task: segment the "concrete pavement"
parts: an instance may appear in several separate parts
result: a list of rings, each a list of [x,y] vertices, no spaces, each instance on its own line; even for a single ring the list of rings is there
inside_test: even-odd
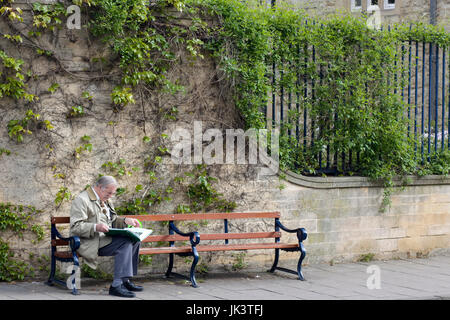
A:
[[[176,278],[165,279],[162,275],[154,274],[136,279],[136,283],[144,286],[144,291],[136,294],[135,300],[195,300],[199,301],[212,300],[239,300],[254,304],[264,300],[409,300],[413,299],[426,300],[450,299],[450,253],[425,258],[362,262],[330,265],[322,264],[304,266],[303,271],[306,281],[299,281],[293,275],[277,271],[273,274],[265,272],[247,272],[243,270],[238,272],[218,273],[197,276],[200,288],[192,288],[187,281]],[[131,300],[107,295],[110,282],[82,278],[80,296],[71,295],[69,290],[59,286],[49,287],[41,281],[27,282],[0,283],[0,300]]]

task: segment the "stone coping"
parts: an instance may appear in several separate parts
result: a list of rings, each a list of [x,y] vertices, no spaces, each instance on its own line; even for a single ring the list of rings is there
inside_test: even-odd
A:
[[[368,178],[359,176],[347,177],[311,177],[300,175],[290,171],[285,171],[285,180],[300,186],[318,189],[350,188],[369,187],[383,187],[382,181],[374,181]],[[396,186],[413,186],[436,185],[450,185],[450,176],[432,175],[421,176],[423,177],[409,175],[402,179],[401,177],[394,180]]]

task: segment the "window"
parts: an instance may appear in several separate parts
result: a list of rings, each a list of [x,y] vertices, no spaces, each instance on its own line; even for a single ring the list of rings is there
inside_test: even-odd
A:
[[[362,0],[351,0],[351,9],[352,11],[361,10],[362,8]]]
[[[369,12],[378,10],[382,9],[379,6],[379,1],[377,0],[367,0],[367,11]]]
[[[384,0],[384,9],[395,9],[395,2],[397,1],[393,0]]]
[[[348,6],[350,3],[350,8],[352,12],[357,13],[355,12],[365,11],[368,13],[372,13],[378,11],[382,14],[392,15],[397,13],[400,6],[401,0],[346,0]]]

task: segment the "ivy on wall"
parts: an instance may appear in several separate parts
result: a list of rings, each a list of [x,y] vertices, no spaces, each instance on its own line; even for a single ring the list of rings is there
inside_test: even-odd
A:
[[[140,100],[145,93],[157,90],[168,93],[175,93],[183,90],[182,86],[168,79],[167,72],[172,64],[177,60],[174,50],[183,45],[192,58],[202,57],[200,50],[203,42],[196,37],[194,32],[202,28],[203,23],[199,20],[190,27],[171,24],[169,16],[165,12],[168,7],[174,7],[178,10],[185,9],[184,1],[174,0],[151,2],[140,0],[115,1],[107,0],[74,0],[73,3],[81,7],[87,17],[87,29],[97,41],[112,49],[121,72],[119,76],[107,77],[116,84],[111,93],[111,99],[113,110],[118,113],[138,100],[135,95],[138,91]],[[52,94],[60,89],[59,83],[53,83],[46,92],[31,94],[27,91],[27,81],[35,79],[31,71],[22,70],[24,63],[23,57],[15,57],[10,53],[0,49],[0,98],[11,98],[18,102],[27,101],[28,109],[22,119],[10,119],[7,129],[12,142],[23,143],[27,136],[41,128],[48,130],[54,129],[49,121],[41,119],[36,102],[41,94]],[[144,184],[140,184],[130,191],[125,188],[119,188],[118,195],[121,201],[116,208],[119,214],[148,214],[151,208],[164,201],[172,201],[171,194],[173,190],[171,186],[159,187],[154,186],[159,178],[155,172],[163,157],[169,155],[164,143],[151,142],[149,154],[141,167],[128,168],[125,159],[106,162],[101,168],[120,179],[123,175],[130,176],[137,172],[149,180]],[[1,13],[14,33],[0,35],[19,46],[24,45],[34,48],[37,54],[57,63],[61,67],[61,71],[77,77],[74,73],[67,71],[50,48],[40,46],[39,38],[65,26],[66,7],[70,2],[49,4],[33,3],[30,7],[32,11],[32,24],[26,34],[14,28],[16,20],[22,22],[22,10],[13,8],[12,0],[1,0]],[[232,201],[227,201],[213,187],[214,178],[210,177],[206,169],[202,167],[201,171],[188,172],[184,179],[193,179],[191,183],[182,184],[182,178],[172,181],[184,188],[189,203],[180,204],[176,209],[178,213],[188,213],[197,210],[231,210],[237,205]],[[22,279],[29,274],[29,266],[21,260],[15,260],[7,242],[0,238],[0,271],[4,276],[0,280]],[[93,98],[89,92],[83,92],[81,100],[66,113],[67,120],[86,116],[85,104]],[[90,137],[85,135],[73,153],[73,161],[77,161],[95,148],[90,142]],[[72,197],[69,186],[63,185],[56,194],[54,204],[57,210],[64,201],[70,201]],[[11,228],[20,215],[6,215],[13,212],[10,204],[1,204],[5,209],[0,212],[5,225]],[[56,179],[63,182],[71,173],[55,164],[52,168]],[[172,106],[169,111],[163,110],[162,120],[170,121],[176,120],[178,109]],[[44,233],[36,226],[26,227],[23,223],[19,226],[23,232],[39,232],[39,240]],[[53,148],[47,140],[45,144],[51,157]],[[11,151],[1,148],[1,154],[10,155]],[[151,139],[145,135],[142,142],[149,143]],[[159,19],[155,18],[154,14],[159,14]],[[96,62],[104,63],[100,58]]]
[[[44,237],[44,233],[43,229],[40,225],[31,223],[39,212],[35,207],[30,206],[16,205],[9,203],[0,203],[0,232],[11,231],[23,240],[24,232],[30,232],[34,234],[36,240],[33,240],[34,243],[43,239]],[[0,239],[0,281],[23,280],[26,275],[30,274],[33,270],[30,266],[23,261],[14,258],[14,252],[10,250],[8,242],[1,238]]]

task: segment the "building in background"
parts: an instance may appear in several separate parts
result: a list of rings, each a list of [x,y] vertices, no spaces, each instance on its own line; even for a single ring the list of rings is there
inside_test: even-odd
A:
[[[443,27],[450,32],[450,0],[334,0],[280,0],[291,2],[295,7],[305,9],[309,14],[321,16],[334,13],[337,11],[348,11],[355,15],[366,13],[370,15],[379,10],[382,25],[386,25],[399,22],[419,22],[429,23]]]

